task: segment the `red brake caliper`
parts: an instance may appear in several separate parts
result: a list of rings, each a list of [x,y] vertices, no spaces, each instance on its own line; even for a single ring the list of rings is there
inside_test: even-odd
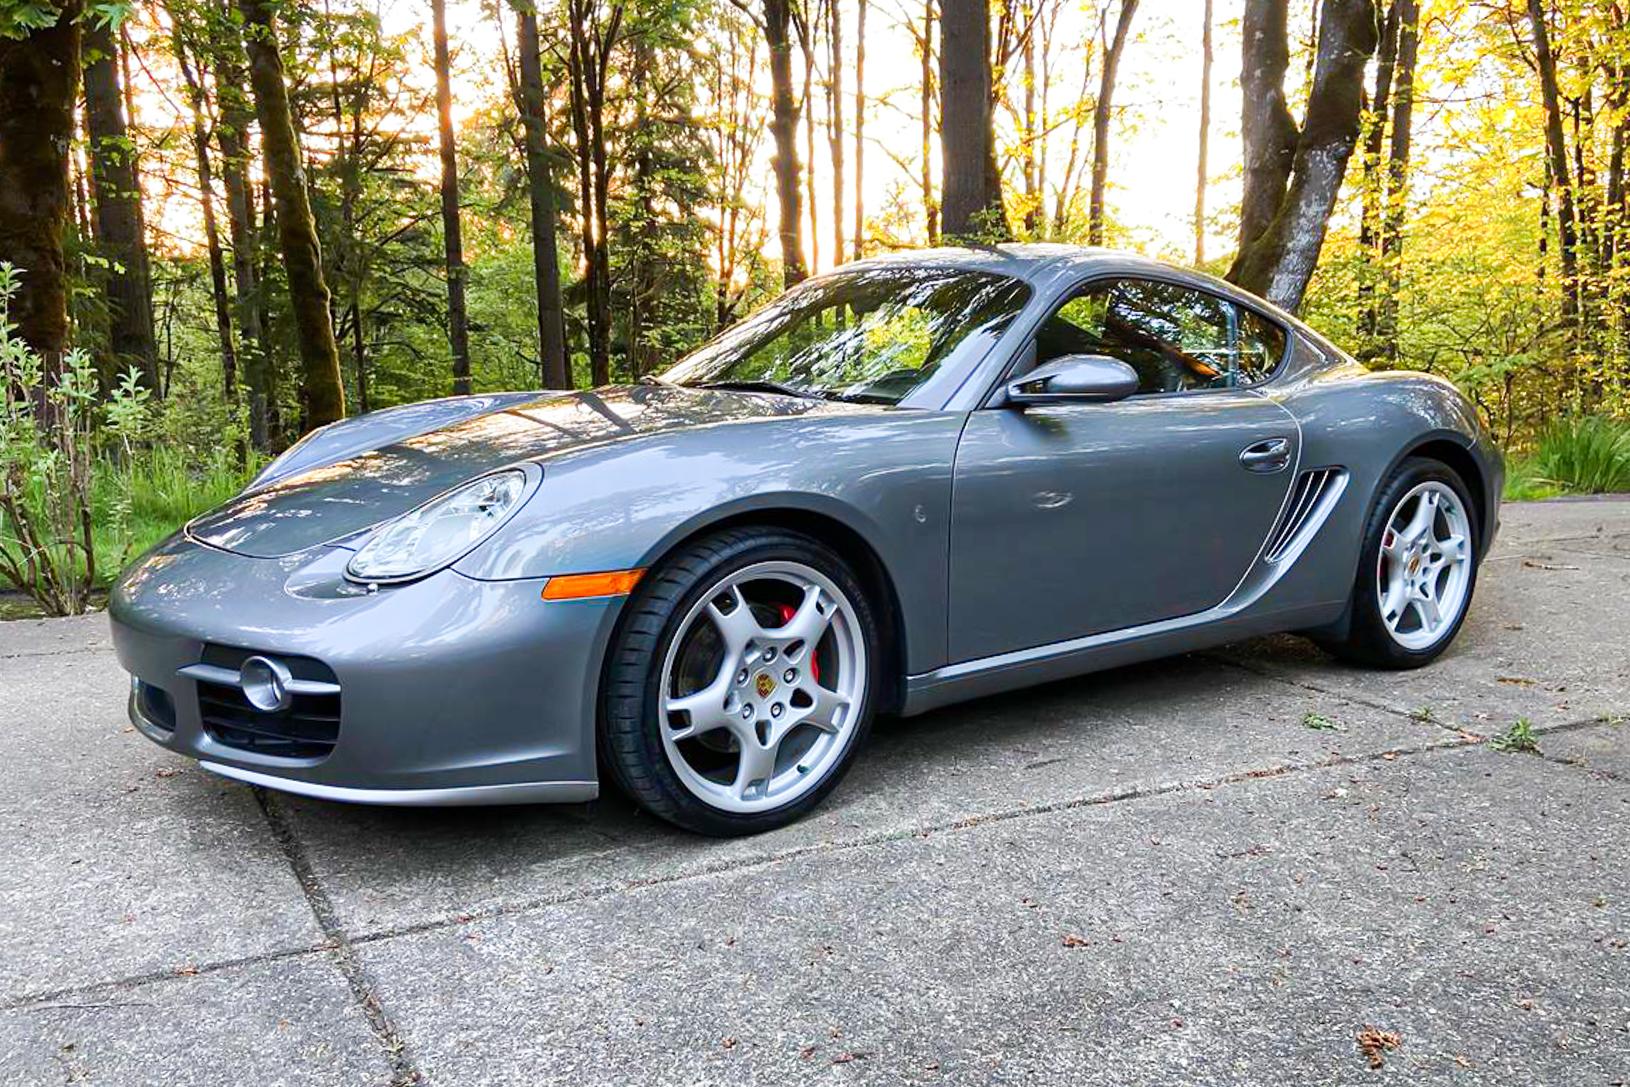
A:
[[[810,675],[814,680],[819,681],[819,670],[813,647],[807,647]],[[791,605],[783,603],[778,606],[781,620],[784,625],[791,621],[797,610]]]

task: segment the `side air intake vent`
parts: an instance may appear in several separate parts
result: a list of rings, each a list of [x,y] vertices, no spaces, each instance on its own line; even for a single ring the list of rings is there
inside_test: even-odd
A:
[[[1347,472],[1339,467],[1322,467],[1301,472],[1295,481],[1283,514],[1270,538],[1264,560],[1272,564],[1282,561],[1303,538],[1316,528],[1345,485]]]

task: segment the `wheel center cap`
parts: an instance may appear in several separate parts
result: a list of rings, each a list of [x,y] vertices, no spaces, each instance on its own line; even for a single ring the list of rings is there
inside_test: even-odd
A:
[[[776,690],[776,681],[766,672],[759,672],[754,681],[756,694],[761,698],[767,698]]]
[[[1408,570],[1411,576],[1415,574],[1419,571],[1421,563],[1420,555],[1412,555],[1409,561]]]

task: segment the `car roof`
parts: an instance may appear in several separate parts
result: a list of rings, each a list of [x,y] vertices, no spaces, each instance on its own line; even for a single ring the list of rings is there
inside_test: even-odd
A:
[[[1088,257],[1113,258],[1127,256],[1110,250],[1055,243],[999,243],[1001,244],[952,246],[922,249],[904,249],[874,256],[834,269],[838,273],[867,268],[905,265],[959,268],[1004,274],[1029,282],[1035,281],[1043,271],[1060,262]]]
[[[1048,242],[952,246],[923,249],[904,249],[871,257],[837,268],[823,276],[876,267],[901,266],[938,266],[1007,275],[1027,283],[1043,294],[1061,280],[1075,282],[1094,273],[1148,275],[1175,281],[1228,298],[1255,309],[1306,336],[1334,356],[1345,356],[1338,348],[1291,313],[1231,283],[1201,271],[1117,249]]]
[[[970,269],[1008,275],[1040,288],[1065,275],[1073,279],[1099,271],[1107,273],[1156,274],[1166,278],[1176,278],[1216,293],[1236,296],[1289,320],[1290,315],[1279,313],[1275,307],[1227,282],[1194,269],[1159,261],[1129,251],[1060,243],[1000,243],[989,245],[970,245],[920,249],[904,249],[872,257],[839,267],[829,275],[875,267],[922,266]]]

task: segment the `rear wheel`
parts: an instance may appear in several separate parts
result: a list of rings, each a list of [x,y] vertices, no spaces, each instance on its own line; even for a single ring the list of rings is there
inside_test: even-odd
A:
[[[1438,461],[1411,457],[1400,466],[1382,489],[1368,523],[1362,557],[1351,604],[1352,623],[1347,638],[1325,646],[1339,656],[1376,667],[1400,669],[1418,667],[1436,659],[1453,640],[1465,618],[1477,577],[1476,524],[1466,486],[1457,473]]]
[[[688,546],[650,576],[625,617],[612,650],[603,699],[602,756],[619,782],[643,807],[687,829],[720,836],[757,833],[791,822],[813,807],[839,782],[869,727],[878,657],[876,623],[861,585],[845,562],[817,540],[776,529],[744,529],[725,532]]]

